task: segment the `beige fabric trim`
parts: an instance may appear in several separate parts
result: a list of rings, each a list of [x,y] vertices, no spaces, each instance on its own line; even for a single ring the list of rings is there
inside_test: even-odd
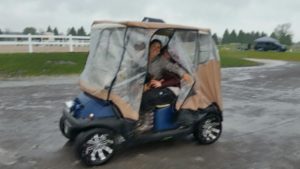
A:
[[[200,108],[204,109],[214,102],[217,103],[220,109],[223,110],[223,106],[221,94],[221,86],[220,81],[221,83],[220,65],[219,61],[215,60],[210,60],[205,64],[199,65],[197,71],[196,82],[194,88],[196,94],[187,98],[187,99],[182,106],[182,108],[196,110]],[[124,117],[130,119],[134,120],[138,120],[139,116],[139,113],[134,111],[130,105],[126,102],[119,96],[111,92],[110,98],[118,107]],[[98,90],[88,85],[81,80],[79,81],[81,90],[86,92],[98,98],[103,99],[107,98],[108,90]],[[179,108],[178,105],[182,105],[177,103],[177,109]]]
[[[119,96],[113,93],[110,94],[110,99],[117,105],[120,110],[123,117],[134,120],[138,120],[139,116],[139,113],[134,111],[130,105],[126,102]],[[103,89],[104,90],[97,90],[97,89],[87,85],[87,84],[82,81],[84,80],[80,80],[79,82],[80,88],[81,90],[90,94],[98,98],[106,100],[107,99],[108,91]]]
[[[197,77],[196,82],[194,88],[196,94],[188,98],[187,99],[183,105],[182,108],[196,110],[199,108],[205,108],[214,102],[218,104],[219,107],[222,111],[223,107],[223,106],[221,94],[221,83],[220,62],[216,60],[210,60],[205,64],[199,65],[197,71]]]
[[[122,24],[128,26],[136,27],[140,27],[148,29],[164,29],[171,28],[195,30],[200,30],[198,31],[209,33],[210,31],[210,29],[204,28],[200,28],[196,27],[186,26],[174,24],[159,23],[153,22],[140,22],[128,21],[124,22],[106,21],[94,21],[92,25],[99,24],[107,23]]]

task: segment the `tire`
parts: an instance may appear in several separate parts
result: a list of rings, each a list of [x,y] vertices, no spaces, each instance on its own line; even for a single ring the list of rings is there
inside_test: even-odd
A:
[[[59,123],[59,127],[62,134],[64,136],[68,139],[73,140],[73,138],[66,134],[65,131],[65,121],[66,119],[63,115],[60,119]]]
[[[83,132],[78,135],[75,143],[75,147],[78,154],[80,158],[86,165],[91,166],[95,166],[102,165],[109,161],[113,156],[116,150],[114,133],[112,131],[105,129],[100,129],[96,128],[98,129],[93,129]]]
[[[202,119],[198,121],[195,125],[193,133],[196,140],[201,144],[211,144],[217,141],[221,135],[222,131],[222,123],[221,119],[218,115],[214,114],[213,114],[205,116],[203,119]]]

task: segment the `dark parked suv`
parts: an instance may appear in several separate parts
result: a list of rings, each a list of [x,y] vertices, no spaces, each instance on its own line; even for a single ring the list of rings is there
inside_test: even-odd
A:
[[[285,46],[278,43],[272,42],[256,42],[255,46],[254,47],[255,50],[262,51],[278,51],[283,52],[287,50]]]

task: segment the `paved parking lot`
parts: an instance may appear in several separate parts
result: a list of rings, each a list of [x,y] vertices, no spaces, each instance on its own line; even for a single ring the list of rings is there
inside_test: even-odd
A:
[[[98,168],[110,169],[121,168],[126,169],[171,168],[180,169],[184,168],[207,169],[295,169],[300,167],[300,89],[300,63],[289,63],[279,62],[271,62],[265,66],[252,68],[244,68],[222,69],[222,85],[224,104],[224,131],[219,141],[212,145],[206,146],[199,146],[190,137],[174,141],[157,142],[133,147],[120,152],[106,165]],[[58,122],[64,101],[74,98],[79,91],[76,82],[79,78],[73,75],[66,77],[43,77],[26,79],[0,80],[0,169],[21,169],[44,169],[85,168],[74,154],[72,146],[60,133],[58,127]]]

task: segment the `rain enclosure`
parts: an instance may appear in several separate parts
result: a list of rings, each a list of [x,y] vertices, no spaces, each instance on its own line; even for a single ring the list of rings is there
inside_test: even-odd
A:
[[[82,90],[96,97],[106,100],[112,100],[118,107],[125,118],[136,120],[138,119],[139,112],[147,70],[149,44],[153,36],[161,32],[161,35],[168,36],[168,49],[173,59],[188,73],[193,77],[195,83],[189,84],[181,82],[181,89],[176,103],[178,110],[180,107],[191,109],[205,108],[215,101],[221,107],[220,92],[220,73],[218,67],[219,61],[217,52],[208,30],[202,30],[202,29],[157,23],[125,22],[121,23],[113,22],[98,22],[93,24],[91,34],[90,51],[86,65],[80,79],[80,86]],[[164,30],[172,30],[170,34],[164,35]]]

